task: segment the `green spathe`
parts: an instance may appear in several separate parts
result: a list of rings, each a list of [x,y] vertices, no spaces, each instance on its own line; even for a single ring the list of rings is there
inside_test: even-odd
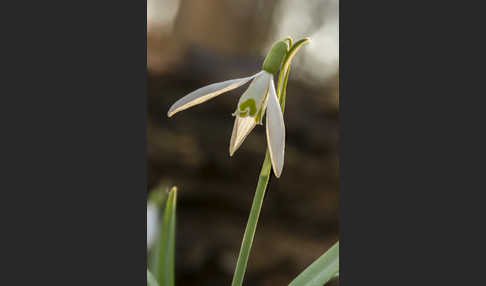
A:
[[[263,64],[263,65],[262,69],[272,74],[276,74],[279,71],[282,64],[287,54],[287,52],[289,48],[288,43],[284,41],[279,41],[275,43],[274,43]]]

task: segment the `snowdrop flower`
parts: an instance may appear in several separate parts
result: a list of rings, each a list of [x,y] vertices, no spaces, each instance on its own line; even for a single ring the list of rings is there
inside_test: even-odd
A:
[[[285,129],[282,111],[277,96],[274,84],[273,75],[279,71],[289,48],[288,44],[284,41],[279,41],[273,45],[262,66],[262,71],[248,77],[230,80],[209,85],[196,90],[183,97],[174,103],[170,108],[167,114],[169,118],[178,112],[209,100],[225,92],[235,89],[248,82],[251,81],[250,85],[240,98],[236,109],[234,113],[235,119],[234,125],[230,142],[229,153],[231,157],[238,148],[239,148],[244,140],[257,124],[262,125],[262,119],[266,111],[266,135],[268,148],[274,173],[277,178],[280,177],[283,168],[284,158],[285,136]]]

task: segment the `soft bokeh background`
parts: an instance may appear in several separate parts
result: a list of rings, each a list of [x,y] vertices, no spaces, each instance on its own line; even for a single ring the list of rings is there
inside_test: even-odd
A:
[[[285,164],[281,179],[271,179],[265,199],[248,267],[245,285],[286,285],[307,266],[339,239],[338,196],[339,131],[338,106],[338,0],[278,0],[272,1],[222,0],[147,0],[147,48],[148,94],[147,142],[148,146],[148,191],[176,184],[179,188],[176,247],[176,285],[230,285],[244,229],[250,208],[260,168],[264,158],[266,145],[264,126],[257,126],[231,159],[227,153],[233,124],[232,112],[246,85],[203,104],[177,114],[169,120],[165,115],[171,104],[192,90],[211,83],[249,75],[259,71],[266,53],[273,42],[289,35],[295,40],[305,37],[311,37],[311,43],[304,46],[294,59],[287,91],[287,103],[284,117],[287,131]]]

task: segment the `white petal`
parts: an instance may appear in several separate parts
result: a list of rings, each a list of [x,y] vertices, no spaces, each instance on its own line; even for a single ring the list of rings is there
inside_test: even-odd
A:
[[[256,125],[257,124],[256,119],[250,116],[244,117],[236,116],[234,125],[230,142],[230,147],[229,152],[231,157],[234,153],[241,145],[244,140]]]
[[[266,127],[267,143],[273,168],[276,178],[280,177],[283,167],[284,160],[285,138],[285,129],[282,111],[276,94],[273,79],[272,79],[269,90],[267,111],[266,116]]]
[[[263,72],[260,72],[256,74],[249,77],[241,78],[212,84],[198,89],[181,98],[172,105],[167,113],[168,117],[172,116],[176,113],[211,99],[223,93],[237,88],[246,83]]]

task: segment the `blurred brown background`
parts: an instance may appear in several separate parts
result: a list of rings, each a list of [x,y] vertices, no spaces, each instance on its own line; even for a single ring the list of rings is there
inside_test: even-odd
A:
[[[231,159],[227,153],[234,119],[231,115],[246,85],[205,103],[182,112],[169,119],[165,116],[170,105],[190,91],[211,83],[250,75],[259,71],[266,53],[273,42],[289,35],[295,40],[305,37],[311,37],[311,43],[303,47],[294,59],[288,85],[285,115],[286,133],[286,153],[284,169],[280,179],[272,178],[265,199],[247,270],[245,285],[286,285],[306,267],[339,239],[338,194],[339,132],[338,109],[338,0],[299,1],[295,0],[256,1],[238,0],[147,0],[148,117],[147,122],[149,191],[159,186],[175,185],[179,187],[176,252],[176,285],[230,285],[241,241],[266,147],[264,126],[257,126]],[[338,279],[330,283],[338,286]]]

